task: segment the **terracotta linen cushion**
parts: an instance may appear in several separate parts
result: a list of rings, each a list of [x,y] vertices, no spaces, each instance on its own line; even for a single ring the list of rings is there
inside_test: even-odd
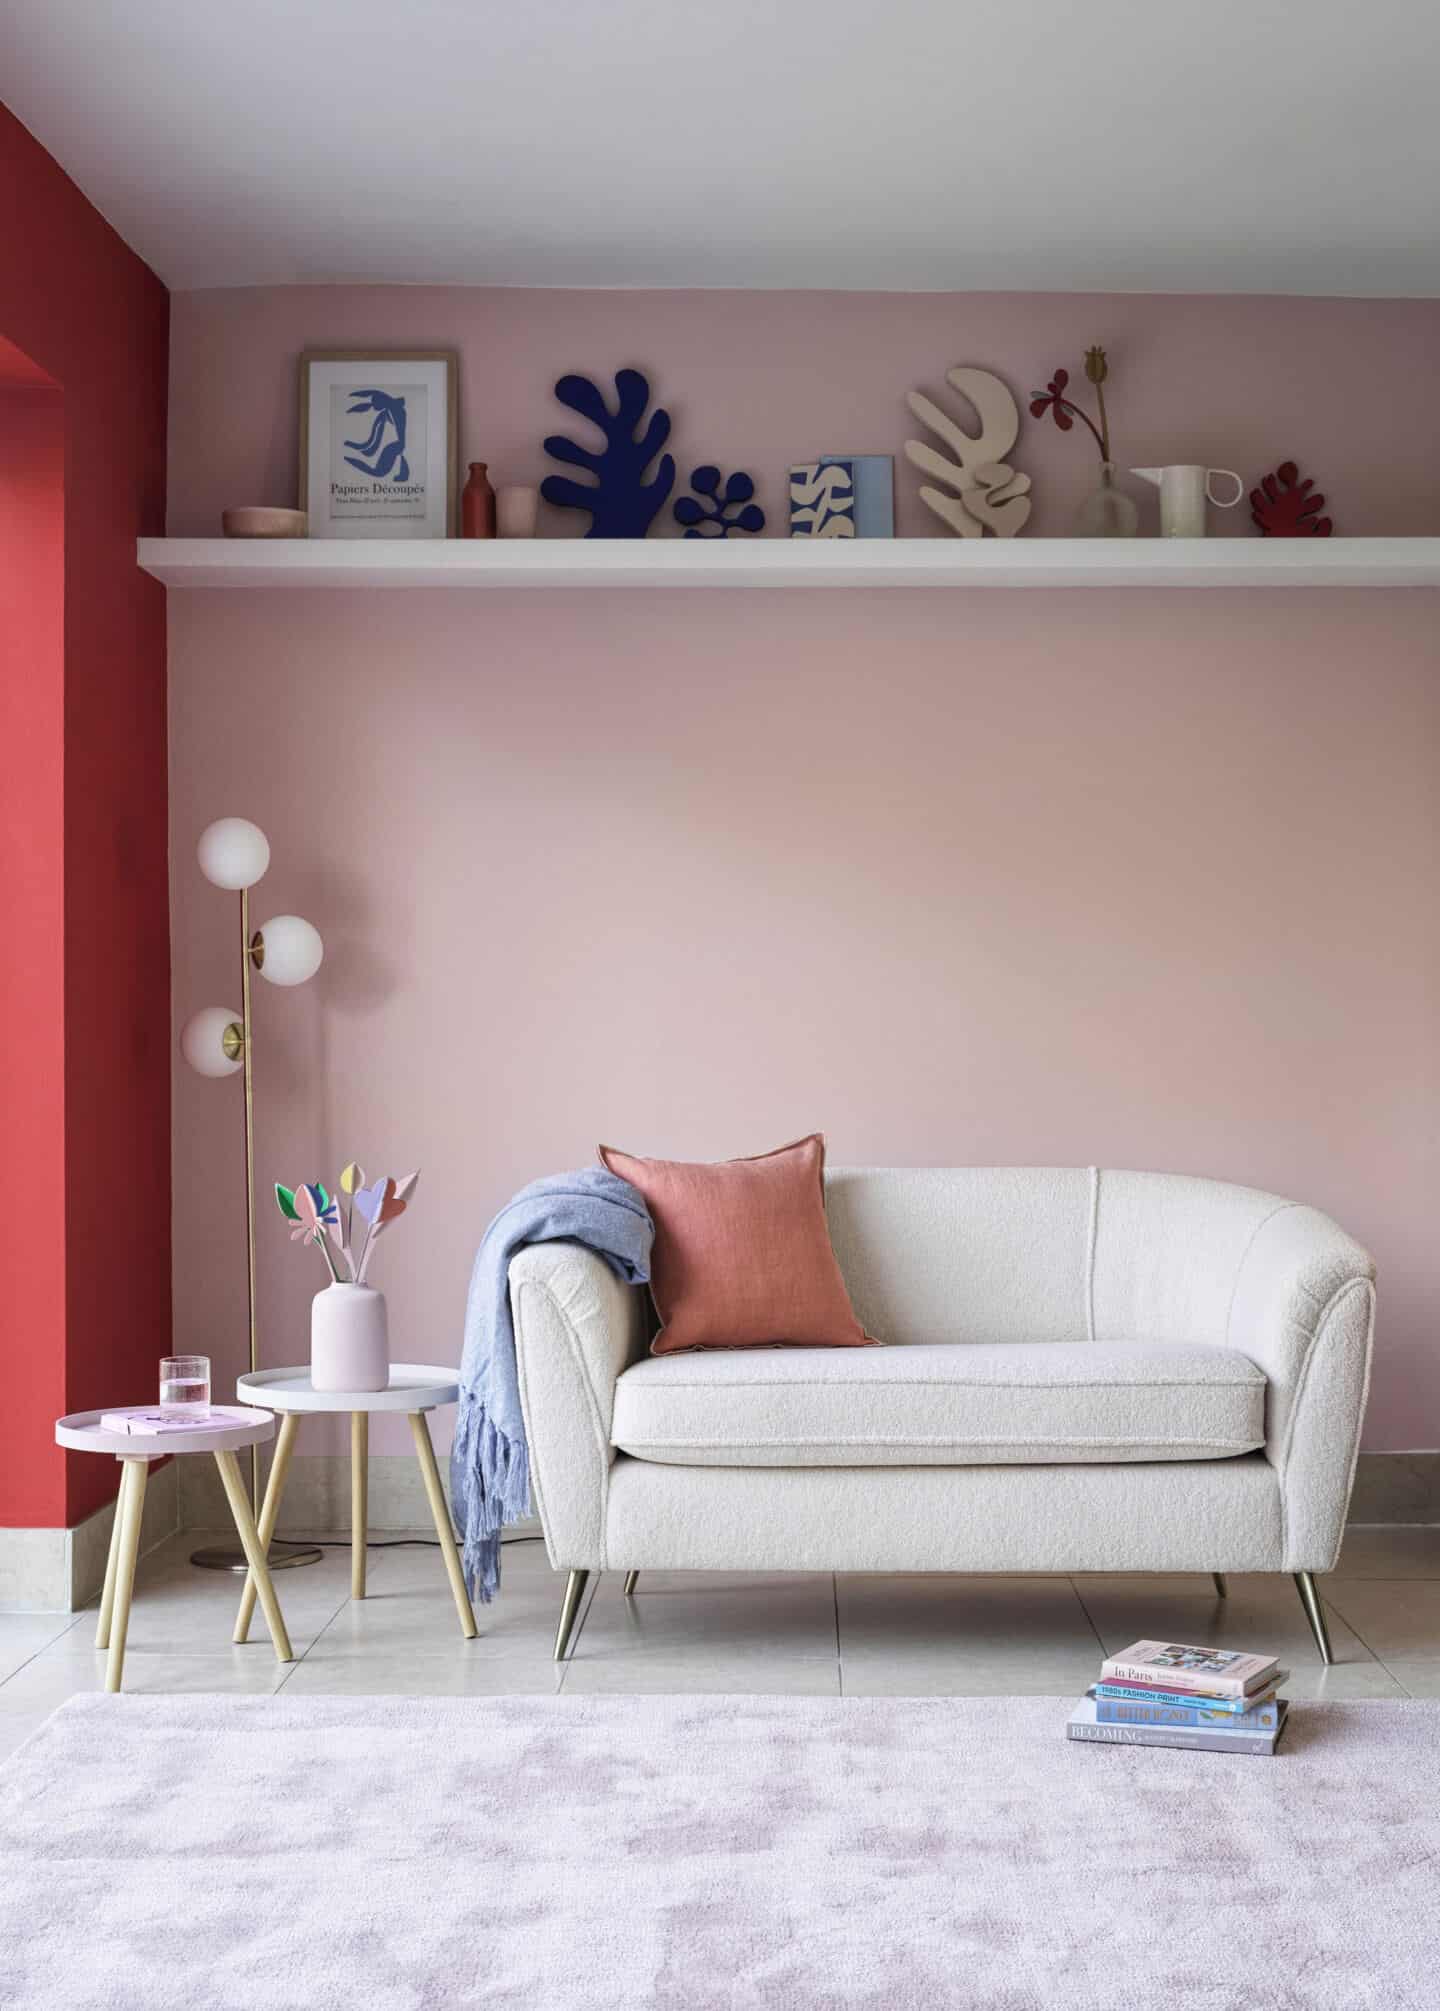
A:
[[[816,1347],[875,1345],[855,1316],[829,1237],[823,1198],[824,1139],[817,1133],[763,1155],[711,1165],[641,1158],[601,1145],[598,1156],[608,1170],[637,1187],[655,1224],[651,1290],[662,1327],[650,1350],[657,1355],[699,1348],[739,1348],[781,1344]]]

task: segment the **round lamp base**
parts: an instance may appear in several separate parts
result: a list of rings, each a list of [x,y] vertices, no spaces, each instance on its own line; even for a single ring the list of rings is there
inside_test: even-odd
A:
[[[316,1545],[284,1541],[276,1538],[272,1542],[266,1555],[270,1572],[318,1563],[324,1552]],[[202,1548],[191,1554],[190,1562],[199,1568],[245,1574],[248,1570],[248,1564],[243,1552],[237,1544]]]

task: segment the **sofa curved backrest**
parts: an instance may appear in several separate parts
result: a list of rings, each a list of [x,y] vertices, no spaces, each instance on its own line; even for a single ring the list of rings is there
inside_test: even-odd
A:
[[[1141,1340],[1233,1346],[1242,1270],[1249,1252],[1322,1226],[1330,1253],[1343,1246],[1359,1269],[1369,1268],[1365,1252],[1316,1211],[1260,1190],[1192,1176],[1079,1168],[834,1168],[826,1174],[826,1202],[832,1242],[858,1315],[870,1333],[891,1345]]]

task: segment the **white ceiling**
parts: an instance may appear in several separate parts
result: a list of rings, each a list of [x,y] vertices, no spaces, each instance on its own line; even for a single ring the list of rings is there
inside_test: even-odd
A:
[[[1374,295],[1440,295],[1436,191],[1440,183],[1440,6],[1425,0],[711,0],[5,0],[0,95],[171,287],[349,280],[535,285],[1238,291]]]

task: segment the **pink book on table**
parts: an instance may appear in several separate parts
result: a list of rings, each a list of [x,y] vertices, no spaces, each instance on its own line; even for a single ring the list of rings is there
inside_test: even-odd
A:
[[[202,1417],[178,1416],[161,1412],[157,1409],[138,1408],[104,1413],[99,1420],[101,1428],[115,1433],[136,1436],[158,1436],[198,1429],[207,1429],[237,1421],[210,1410]]]

